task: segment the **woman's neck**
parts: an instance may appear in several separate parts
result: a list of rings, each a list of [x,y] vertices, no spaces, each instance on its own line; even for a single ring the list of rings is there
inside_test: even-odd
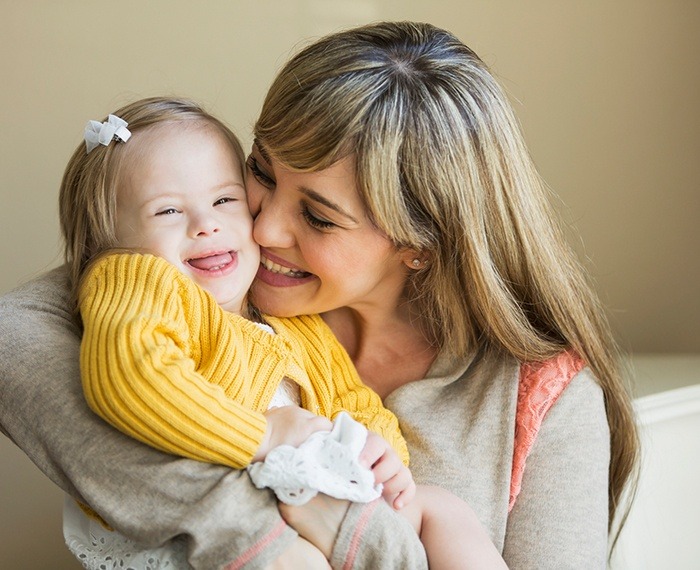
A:
[[[383,398],[404,384],[424,378],[437,355],[437,349],[424,335],[415,322],[411,322],[410,315],[397,310],[392,312],[382,311],[360,311],[345,307],[324,314],[323,318],[348,352],[363,381]]]

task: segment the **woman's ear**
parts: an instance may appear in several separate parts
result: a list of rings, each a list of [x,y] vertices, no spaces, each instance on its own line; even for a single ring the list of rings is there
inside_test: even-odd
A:
[[[426,252],[422,252],[414,249],[410,249],[406,248],[401,254],[403,263],[411,270],[420,270],[425,268],[429,262],[429,256]]]

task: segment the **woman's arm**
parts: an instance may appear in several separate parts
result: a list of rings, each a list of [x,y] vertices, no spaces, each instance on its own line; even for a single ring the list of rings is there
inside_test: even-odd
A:
[[[417,532],[407,518],[401,516],[390,508],[384,499],[378,499],[369,503],[352,503],[319,494],[303,505],[295,506],[279,504],[284,517],[306,538],[328,557],[333,569],[354,570],[399,568],[409,570],[427,570],[428,566],[426,554]],[[283,568],[296,568],[293,566],[283,566]]]
[[[194,568],[219,568],[232,561],[241,562],[236,567],[263,568],[293,542],[297,535],[281,520],[272,494],[255,489],[246,474],[223,467],[174,457],[154,450],[114,430],[88,409],[82,394],[78,364],[80,332],[69,311],[69,295],[65,268],[60,268],[32,281],[0,298],[0,427],[52,481],[72,496],[91,505],[117,530],[150,546],[159,545],[178,535],[187,536],[190,562]]]
[[[408,521],[399,515],[381,498],[371,503],[365,504],[354,503],[350,505],[337,536],[330,561],[332,568],[359,570],[374,568],[399,568],[407,570],[428,570],[428,564],[424,548],[416,532]]]
[[[526,465],[523,477],[522,488],[508,520],[503,555],[510,568],[566,568],[586,570],[606,567],[608,510],[607,499],[609,452],[609,433],[602,393],[588,369],[584,369],[571,382],[545,417]]]

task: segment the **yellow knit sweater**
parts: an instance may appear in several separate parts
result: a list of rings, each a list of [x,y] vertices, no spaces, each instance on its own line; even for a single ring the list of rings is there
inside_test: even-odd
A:
[[[163,259],[151,255],[111,254],[94,263],[80,286],[79,303],[84,329],[81,351],[81,371],[84,393],[89,406],[100,416],[126,434],[163,451],[198,460],[241,468],[247,466],[261,443],[266,427],[265,411],[283,376],[300,385],[302,407],[331,419],[344,410],[389,441],[407,465],[408,451],[394,415],[384,408],[378,395],[362,384],[350,358],[322,319],[316,315],[283,319],[265,317],[277,334],[273,335],[248,320],[223,310],[211,295]]]

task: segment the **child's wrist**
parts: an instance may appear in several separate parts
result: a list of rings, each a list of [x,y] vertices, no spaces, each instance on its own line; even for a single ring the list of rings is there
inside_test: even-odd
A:
[[[251,463],[263,461],[270,450],[270,444],[272,427],[269,419],[266,423],[266,428],[260,443],[257,450],[251,459]]]

